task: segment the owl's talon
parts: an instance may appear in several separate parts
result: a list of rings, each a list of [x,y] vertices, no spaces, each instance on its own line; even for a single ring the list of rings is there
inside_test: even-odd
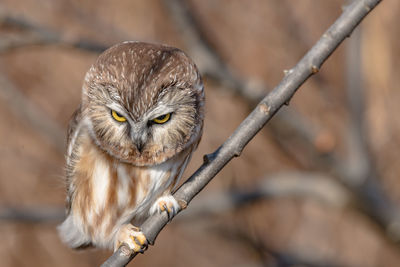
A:
[[[164,200],[160,200],[159,205],[159,209],[162,213],[162,211],[166,211],[169,219],[170,221],[171,219],[175,213],[173,209],[173,204]]]
[[[170,208],[168,207],[166,202],[165,201],[161,201],[159,202],[160,210],[161,211],[167,211],[168,213],[170,212]]]
[[[141,246],[147,245],[147,239],[143,233],[141,231],[140,234],[136,236],[135,235],[135,240],[137,240],[139,244],[143,245]]]
[[[154,204],[150,210],[150,214],[165,212],[163,211],[167,212],[168,218],[171,219],[174,217],[180,208],[180,206],[173,196],[171,195],[167,195],[159,198]]]
[[[142,253],[147,249],[148,243],[147,239],[144,234],[139,230],[141,229],[130,224],[124,224],[120,229],[118,233],[116,243],[115,241],[114,251],[115,251],[123,244],[124,244],[128,245],[130,249],[134,251],[136,253]]]

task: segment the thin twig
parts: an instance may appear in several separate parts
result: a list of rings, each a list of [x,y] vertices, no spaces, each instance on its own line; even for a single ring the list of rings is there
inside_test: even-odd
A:
[[[372,157],[369,145],[368,130],[367,121],[365,115],[365,88],[363,85],[363,81],[361,63],[361,40],[362,28],[358,28],[354,33],[353,37],[347,45],[347,69],[346,69],[348,108],[350,112],[350,118],[347,135],[349,159],[347,164],[349,171],[347,182],[349,187],[358,193],[362,207],[368,215],[374,219],[386,232],[392,240],[400,241],[400,211],[396,205],[390,200],[383,190],[379,180],[379,175]]]
[[[258,233],[249,235],[248,230],[250,226],[239,225],[235,227],[227,228],[225,224],[217,228],[218,229],[217,233],[233,241],[235,241],[245,245],[247,249],[252,249],[258,257],[260,262],[264,264],[260,266],[268,266],[291,267],[296,266],[319,267],[336,267],[343,266],[336,263],[329,263],[325,260],[318,259],[315,255],[303,255],[298,252],[294,253],[286,252],[282,252],[271,246],[264,240],[261,238],[262,234]]]
[[[68,39],[57,32],[35,24],[23,18],[10,16],[10,15],[0,12],[0,26],[7,27],[14,27],[24,31],[20,37],[8,38],[1,38],[0,43],[0,53],[14,49],[32,45],[40,45],[55,44],[62,45],[97,53],[100,53],[109,47],[106,45],[102,44],[85,39]]]
[[[325,32],[321,38],[298,63],[294,68],[290,70],[277,87],[264,98],[228,139],[228,140],[213,153],[205,156],[203,165],[178,189],[174,195],[176,199],[188,203],[201,191],[222,168],[234,157],[238,157],[247,144],[262,128],[283,105],[289,101],[297,90],[309,77],[318,72],[324,62],[333,52],[346,37],[350,36],[352,32],[362,20],[382,0],[360,0],[346,7],[343,13],[329,29]],[[142,230],[150,244],[154,244],[155,239],[159,233],[170,220],[165,212],[160,214],[155,214],[147,219],[142,226]],[[125,266],[137,255],[129,250],[124,244],[105,262],[101,266]]]
[[[34,207],[27,207],[23,208],[19,207],[0,207],[0,221],[13,221],[21,223],[58,223],[62,221],[65,217],[65,209],[58,207],[53,207],[38,206]]]
[[[351,39],[346,46],[346,88],[348,104],[349,116],[348,130],[346,134],[348,143],[348,157],[350,177],[349,182],[355,184],[357,187],[367,177],[371,167],[371,160],[369,156],[366,127],[364,100],[364,89],[362,84],[361,53],[361,26],[356,30],[355,30]]]
[[[222,83],[226,87],[228,87],[236,93],[252,101],[255,106],[265,95],[265,91],[262,86],[248,81],[245,78],[241,77],[230,68],[216,51],[206,37],[199,23],[190,11],[187,1],[179,0],[164,0],[163,3],[171,15],[170,17],[177,26],[180,31],[181,37],[185,44],[189,55],[193,58],[203,75],[204,75]]]
[[[203,218],[212,215],[217,215],[228,212],[234,209],[240,208],[247,204],[256,201],[281,198],[291,198],[310,199],[327,206],[335,208],[343,208],[351,204],[352,200],[351,194],[340,184],[330,177],[322,173],[302,172],[294,171],[292,172],[282,172],[270,174],[264,177],[252,187],[247,189],[242,188],[225,191],[209,192],[199,197],[196,202],[192,203],[190,208],[177,218],[177,221],[182,221]]]

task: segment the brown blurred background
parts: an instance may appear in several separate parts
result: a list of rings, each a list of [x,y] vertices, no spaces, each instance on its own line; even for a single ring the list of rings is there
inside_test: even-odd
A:
[[[250,111],[260,97],[271,90],[317,40],[341,13],[346,1],[294,0],[193,0],[183,1],[83,0],[0,0],[0,266],[98,266],[110,255],[110,251],[90,250],[75,252],[60,243],[55,227],[63,218],[64,189],[63,178],[65,132],[69,117],[80,102],[81,84],[85,73],[102,49],[124,40],[135,40],[164,43],[181,48],[194,58],[203,74],[206,87],[206,113],[205,130],[202,142],[185,175],[187,178],[201,163],[203,154],[213,152],[232,132]],[[280,112],[249,144],[242,155],[227,165],[189,207],[161,232],[154,247],[132,261],[131,266],[400,266],[400,183],[399,179],[400,123],[400,72],[400,1],[383,1],[363,22],[357,31],[330,57],[317,76],[312,77]]]

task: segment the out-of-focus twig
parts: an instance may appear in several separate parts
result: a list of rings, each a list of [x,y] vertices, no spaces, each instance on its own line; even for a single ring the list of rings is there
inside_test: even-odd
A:
[[[350,182],[356,185],[362,184],[363,180],[367,179],[370,169],[373,168],[369,154],[366,127],[364,100],[364,89],[362,85],[362,77],[361,50],[361,27],[354,31],[352,38],[347,44],[346,49],[346,89],[348,102],[349,118],[350,118],[347,135],[348,139],[348,145],[347,143],[349,157],[348,158],[349,162]]]
[[[261,238],[263,235],[259,233],[249,234],[249,226],[238,225],[234,227],[227,228],[226,225],[221,225],[218,229],[217,233],[231,240],[239,242],[255,252],[262,266],[268,266],[291,267],[296,266],[319,267],[339,267],[340,265],[321,260],[311,255],[302,255],[298,253],[283,252],[275,249]]]
[[[385,228],[390,238],[400,241],[400,210],[388,197],[383,190],[379,180],[380,178],[370,151],[368,140],[367,121],[365,115],[365,89],[363,85],[361,49],[361,41],[362,27],[353,32],[353,37],[347,45],[346,54],[347,63],[346,74],[346,87],[348,102],[349,117],[350,119],[347,134],[348,151],[349,155],[347,168],[349,170],[347,182],[349,186],[359,193],[362,208],[376,220],[381,226]]]
[[[0,207],[0,221],[15,221],[21,223],[57,223],[62,221],[65,216],[65,212],[63,208],[51,207],[43,207],[37,206],[35,207],[27,207],[23,208],[19,207],[18,208],[8,207]]]
[[[250,114],[240,125],[224,144],[219,147],[214,153],[206,156],[203,165],[175,192],[174,197],[179,201],[188,204],[211,180],[233,157],[239,156],[244,148],[248,143],[262,128],[272,117],[294,94],[297,90],[309,77],[318,72],[324,62],[346,37],[350,36],[351,33],[362,20],[382,0],[360,0],[348,6],[341,15],[329,29],[325,32],[321,38],[296,65],[295,67],[290,70],[278,86],[266,96]],[[141,227],[150,244],[153,244],[158,234],[171,219],[166,213],[158,213],[148,218]],[[125,266],[137,255],[134,252],[129,250],[126,245],[122,245],[102,266]]]
[[[92,52],[99,53],[108,48],[105,45],[84,39],[76,39],[66,38],[57,32],[45,28],[37,25],[23,18],[10,16],[4,12],[0,12],[0,27],[13,27],[24,31],[20,34],[9,38],[0,38],[0,53],[14,49],[31,45],[36,45],[57,44],[81,49]]]
[[[178,28],[189,54],[194,60],[203,74],[218,81],[223,83],[223,85],[233,90],[238,94],[243,96],[252,101],[255,106],[265,95],[266,90],[260,84],[250,81],[241,77],[230,68],[207,40],[199,24],[199,23],[190,11],[187,1],[179,0],[164,0],[163,3],[171,15],[170,18],[174,21]]]
[[[338,208],[343,208],[351,204],[352,200],[351,194],[341,185],[331,178],[321,173],[314,173],[293,171],[291,172],[284,172],[267,175],[249,189],[235,189],[223,192],[219,191],[214,193],[210,192],[196,199],[188,210],[178,217],[176,221],[194,219],[211,215],[218,215],[240,207],[247,204],[255,201],[282,198],[289,198],[312,199],[319,203]]]
[[[54,147],[62,154],[64,153],[65,145],[65,138],[64,131],[61,126],[41,110],[18,90],[14,84],[2,74],[0,74],[0,98],[14,114],[26,122],[49,143]]]

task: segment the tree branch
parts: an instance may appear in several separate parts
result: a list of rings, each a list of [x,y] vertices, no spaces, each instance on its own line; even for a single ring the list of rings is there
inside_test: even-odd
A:
[[[261,238],[261,234],[256,232],[256,233],[249,235],[249,231],[245,231],[250,227],[240,225],[230,228],[223,225],[218,227],[217,232],[225,238],[240,244],[245,244],[246,247],[253,250],[254,254],[259,258],[260,264],[255,266],[270,266],[291,267],[296,266],[319,267],[339,267],[340,265],[328,262],[326,258],[325,260],[318,258],[315,254],[305,255],[300,252],[293,253],[289,252],[283,252],[276,249]]]
[[[211,180],[233,157],[239,156],[242,151],[247,144],[285,103],[288,103],[297,90],[309,77],[318,72],[322,65],[344,39],[350,35],[354,29],[371,10],[382,1],[380,0],[359,0],[346,7],[343,13],[329,29],[325,32],[321,38],[298,63],[294,68],[288,71],[279,85],[264,98],[228,139],[228,140],[213,153],[205,156],[203,165],[178,189],[174,195],[176,199],[189,203]],[[169,221],[167,214],[162,213],[160,214],[155,214],[147,219],[142,226],[142,230],[151,245],[153,244],[156,238],[159,233]],[[109,266],[125,266],[137,255],[123,245],[105,262],[101,265],[104,267]]]
[[[181,35],[181,39],[184,41],[188,54],[193,58],[203,75],[214,79],[239,95],[249,99],[255,105],[263,98],[265,94],[260,85],[250,82],[236,73],[228,66],[219,53],[218,54],[207,38],[199,22],[190,10],[192,10],[186,1],[180,0],[165,0],[163,3],[175,24],[179,30]]]
[[[244,205],[258,201],[282,198],[292,198],[309,199],[326,206],[334,208],[343,208],[350,205],[353,200],[351,194],[339,183],[331,177],[322,173],[314,172],[285,171],[266,175],[252,187],[247,189],[240,188],[234,188],[230,190],[211,192],[205,194],[198,198],[196,202],[192,203],[189,209],[176,219],[184,224],[188,220],[196,220],[199,218],[206,218],[209,216],[215,216],[244,206]]]
[[[5,13],[0,12],[0,26],[14,27],[25,31],[20,35],[22,36],[11,38],[0,38],[0,53],[8,51],[12,49],[33,45],[46,45],[55,44],[67,46],[96,53],[101,53],[109,47],[100,43],[94,42],[87,39],[73,38],[66,38],[57,32],[35,24],[23,18],[11,16]]]
[[[0,207],[0,221],[13,221],[25,223],[60,223],[65,217],[65,212],[64,208],[59,207],[33,206],[28,207]]]
[[[347,84],[346,88],[347,92],[348,106],[350,113],[350,120],[348,128],[347,136],[349,158],[347,162],[348,173],[346,181],[348,187],[354,190],[359,198],[365,213],[381,226],[391,240],[398,242],[400,239],[400,211],[393,201],[386,195],[379,181],[380,177],[373,158],[371,152],[368,135],[367,121],[365,117],[365,92],[363,84],[363,79],[361,67],[361,40],[362,28],[358,28],[354,35],[347,46],[347,61],[346,76]]]

